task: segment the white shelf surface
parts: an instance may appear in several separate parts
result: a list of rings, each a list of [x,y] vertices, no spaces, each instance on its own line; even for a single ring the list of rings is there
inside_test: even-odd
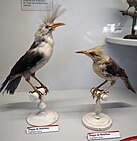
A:
[[[106,39],[106,43],[107,42],[115,44],[123,45],[132,46],[137,46],[137,40],[135,39],[124,39],[121,37],[107,37]]]
[[[25,120],[26,117],[29,113],[36,112],[37,102],[29,102],[29,94],[24,92],[25,93],[17,93],[14,95],[8,95],[0,96],[0,133],[1,141],[17,141],[21,140],[28,141],[46,141],[44,140],[53,141],[68,141],[72,140],[77,141],[87,141],[87,133],[92,131],[84,127],[81,121],[83,116],[87,113],[92,112],[94,107],[94,102],[90,95],[90,90],[67,90],[65,91],[51,91],[45,98],[48,109],[55,111],[59,114],[59,119],[56,124],[58,124],[60,129],[59,132],[48,133],[38,134],[34,134],[26,135],[25,131],[28,125]],[[120,139],[109,139],[106,141],[117,141],[124,138],[137,135],[137,95],[129,91],[125,88],[124,90],[115,90],[113,87],[108,94],[109,98],[107,102],[102,102],[103,112],[112,118],[113,124],[109,131],[118,130],[120,131],[121,137]]]

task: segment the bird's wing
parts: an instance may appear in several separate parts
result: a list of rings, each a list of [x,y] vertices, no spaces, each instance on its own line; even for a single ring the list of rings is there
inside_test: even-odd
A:
[[[125,70],[124,72],[124,68],[123,70],[111,57],[107,63],[106,61],[106,72],[116,77],[120,77],[123,81],[127,88],[131,90],[132,92],[136,93],[136,92],[128,79],[128,75],[127,77]]]
[[[33,49],[40,45],[42,43],[40,42],[36,42],[34,41],[29,50]]]
[[[45,39],[43,37],[39,36],[40,37],[35,37],[35,40],[31,46],[29,50],[33,49],[40,45],[44,40],[45,42]]]
[[[123,77],[128,78],[124,70],[125,69],[122,69],[111,57],[108,62],[107,60],[106,64],[105,62],[106,66],[106,70],[105,71],[110,74],[116,77]]]
[[[43,57],[42,54],[41,54],[38,52],[30,51],[30,50],[26,52],[16,63],[11,70],[10,74],[11,76],[19,74],[24,72],[25,71],[30,69],[38,63],[42,58]]]
[[[6,93],[10,92],[8,93],[14,93],[14,92],[18,85],[21,79],[21,76],[17,76],[19,77],[16,76],[30,69],[34,66],[43,58],[42,54],[38,53],[40,52],[35,52],[32,50],[37,47],[36,46],[40,45],[39,44],[38,42],[34,42],[31,47],[32,49],[29,49],[16,63],[12,68],[9,75],[8,75],[6,79],[2,84],[0,88],[0,93],[3,90],[6,85],[8,86],[4,89],[8,92]]]

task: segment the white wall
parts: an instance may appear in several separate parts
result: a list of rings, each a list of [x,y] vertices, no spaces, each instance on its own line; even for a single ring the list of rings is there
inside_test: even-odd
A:
[[[37,72],[37,76],[53,90],[88,88],[95,86],[102,81],[99,77],[95,75],[91,69],[91,65],[92,61],[85,56],[75,54],[75,51],[82,49],[88,49],[100,44],[105,43],[105,37],[111,35],[102,32],[102,28],[109,23],[111,24],[114,23],[116,24],[121,23],[121,26],[124,31],[120,34],[113,34],[113,36],[119,36],[129,31],[130,24],[130,18],[122,16],[119,11],[127,8],[126,0],[58,0],[59,3],[68,10],[58,19],[58,21],[66,23],[66,26],[58,28],[54,33],[55,44],[53,56],[47,65]],[[33,12],[21,11],[20,4],[20,0],[2,0],[0,6],[0,82],[2,83],[8,73],[9,73],[10,69],[21,55],[23,55],[32,43],[34,38],[34,34],[41,21],[44,12]],[[115,45],[111,45],[106,49],[107,53],[111,55],[117,60],[126,68],[132,82],[137,88],[137,81],[135,78],[137,75],[135,69],[131,69],[137,64],[135,60],[137,59],[136,54],[136,49],[132,47],[133,51],[128,48],[128,49],[132,55],[127,60],[127,48],[120,46],[115,48]],[[19,86],[18,91],[26,91],[31,90],[31,87],[23,80]],[[116,89],[121,85],[116,85]],[[125,88],[122,83],[121,86]],[[127,66],[130,65],[130,68]],[[126,61],[123,60],[126,59]],[[34,84],[37,85],[37,83]]]

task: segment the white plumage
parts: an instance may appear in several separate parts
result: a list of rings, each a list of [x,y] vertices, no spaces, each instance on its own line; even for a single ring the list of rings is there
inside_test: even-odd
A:
[[[59,16],[64,12],[64,9],[61,9],[61,5],[57,4],[53,6],[53,10],[51,12],[47,12],[47,15],[44,17],[43,22],[39,27],[35,34],[35,38],[33,43],[30,48],[16,63],[11,70],[9,75],[8,75],[6,79],[2,84],[0,88],[0,92],[3,90],[7,92],[8,93],[13,94],[18,86],[20,81],[22,77],[22,75],[25,79],[39,95],[39,99],[41,99],[41,97],[42,93],[31,83],[30,78],[31,77],[32,77],[38,81],[40,83],[41,87],[45,89],[45,93],[49,92],[48,91],[48,88],[35,76],[35,72],[45,65],[48,62],[52,55],[53,51],[54,42],[52,34],[52,32],[56,27],[64,25],[64,23],[54,23],[55,19]]]
[[[43,58],[38,62],[37,62],[35,66],[30,69],[31,74],[33,74],[34,73],[42,67],[48,62],[52,55],[53,51],[53,47],[54,43],[53,38],[49,36],[50,37],[46,37],[47,41],[46,39],[47,42],[43,42],[35,49],[31,51],[35,53],[38,54],[36,53],[43,54]]]

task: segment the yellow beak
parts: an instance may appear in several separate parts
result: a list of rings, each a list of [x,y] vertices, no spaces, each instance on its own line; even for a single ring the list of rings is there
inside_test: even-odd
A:
[[[63,23],[55,23],[51,26],[53,30],[54,29],[57,28],[55,27],[66,25]]]

